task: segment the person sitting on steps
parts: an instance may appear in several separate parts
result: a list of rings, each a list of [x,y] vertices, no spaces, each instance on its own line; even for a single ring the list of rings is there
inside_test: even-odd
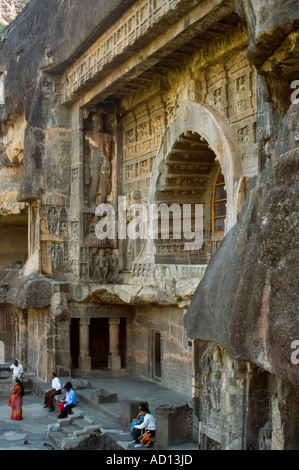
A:
[[[140,412],[141,414],[144,418],[142,423],[141,424],[137,424],[133,427],[132,434],[134,437],[136,443],[135,447],[141,447],[144,446],[140,443],[138,438],[140,437],[142,428],[143,429],[149,432],[152,438],[153,437],[154,437],[156,433],[156,420],[149,411],[146,406],[147,405],[141,405],[140,408]]]
[[[62,388],[61,383],[59,379],[54,372],[52,372],[51,377],[52,381],[51,386],[52,384],[52,388],[50,390],[46,391],[44,399],[44,408],[49,408],[49,412],[54,411],[54,404],[53,400],[55,395],[61,394],[61,390]]]
[[[71,412],[72,408],[76,406],[77,399],[76,397],[76,393],[72,386],[71,382],[67,382],[64,387],[66,391],[66,396],[64,400],[61,400],[61,403],[64,403],[64,406],[62,410],[58,415],[58,419],[66,418],[69,412]]]

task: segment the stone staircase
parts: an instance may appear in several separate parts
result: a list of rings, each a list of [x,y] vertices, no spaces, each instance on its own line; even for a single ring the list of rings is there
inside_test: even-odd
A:
[[[80,408],[76,406],[68,417],[63,419],[57,420],[57,423],[48,426],[47,435],[48,439],[58,448],[62,450],[127,450],[129,441],[131,440],[130,434],[119,429],[106,429],[103,425],[94,423],[93,419],[84,413]]]
[[[86,449],[99,448],[101,439],[102,432],[99,425],[95,425],[91,419],[83,414],[80,409],[76,409],[71,416],[64,419],[58,420],[59,422],[48,426],[47,435],[48,439],[55,444],[58,448],[63,450],[80,449]]]
[[[102,409],[98,409],[96,403],[91,399],[84,399],[84,395],[80,392],[88,390],[92,392],[90,384],[84,379],[81,380],[71,379],[76,386],[78,402],[66,419],[57,419],[57,422],[48,426],[47,433],[47,437],[58,449],[65,450],[91,450],[95,449],[99,450],[127,450],[129,443],[132,439],[129,433],[124,431],[118,423],[118,417],[112,413],[101,413]],[[42,397],[49,386],[34,376],[32,385],[35,394]],[[59,395],[54,397],[54,403],[55,411],[58,416],[59,403],[61,396]]]
[[[64,381],[71,380],[77,393],[77,404],[67,418],[58,419],[47,426],[47,437],[56,449],[67,450],[135,450],[129,430],[131,421],[131,399],[120,399],[115,392],[115,388],[108,385],[107,390],[101,387],[103,379],[97,384],[91,384],[90,379],[64,377]],[[23,380],[26,384],[27,393],[31,393],[43,400],[45,392],[49,387],[49,383],[45,383],[30,372],[25,371]],[[192,450],[198,448],[196,443],[188,441],[182,444],[173,446],[175,450]],[[3,381],[10,391],[12,385],[11,377],[6,375],[9,370],[6,364],[3,368]],[[172,445],[155,442],[155,449],[161,450],[165,449],[172,450]],[[58,416],[60,395],[54,397],[55,412],[50,416]],[[132,395],[130,387],[126,392],[127,396]],[[141,450],[152,450],[143,447]],[[164,399],[159,396],[159,402]],[[152,388],[149,392],[153,395]],[[141,394],[146,395],[145,390]],[[150,386],[147,382],[146,387]],[[131,377],[128,382],[131,383]]]

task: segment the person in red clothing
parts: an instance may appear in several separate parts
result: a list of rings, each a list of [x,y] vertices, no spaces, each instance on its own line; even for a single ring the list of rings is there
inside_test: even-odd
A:
[[[20,380],[16,379],[13,392],[10,394],[7,403],[7,405],[11,407],[11,414],[10,418],[13,420],[22,420],[22,411],[23,397],[24,393],[23,386]]]

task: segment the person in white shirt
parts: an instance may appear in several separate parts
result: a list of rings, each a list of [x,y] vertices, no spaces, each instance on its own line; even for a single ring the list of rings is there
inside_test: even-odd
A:
[[[45,393],[44,402],[44,408],[49,408],[49,412],[53,411],[54,410],[54,406],[53,401],[55,395],[57,395],[61,394],[62,387],[59,379],[54,372],[51,374],[52,384],[52,388]]]
[[[18,360],[14,360],[14,362],[10,367],[10,368],[12,375],[12,380],[13,384],[15,383],[16,379],[20,379],[21,381],[23,374],[23,368],[22,364],[19,363]]]
[[[144,415],[144,421],[140,424],[136,424],[132,430],[132,434],[136,443],[135,447],[142,447],[142,446],[141,442],[140,444],[138,438],[141,434],[141,430],[143,429],[150,432],[152,438],[153,437],[154,437],[156,433],[156,420],[146,407],[146,405],[141,405],[140,408],[140,412],[143,417]]]

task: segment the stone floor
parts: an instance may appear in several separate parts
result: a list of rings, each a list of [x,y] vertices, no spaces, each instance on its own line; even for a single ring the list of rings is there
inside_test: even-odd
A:
[[[57,420],[57,411],[51,412],[43,408],[43,397],[44,391],[51,386],[44,383],[29,373],[33,386],[33,391],[28,390],[24,397],[23,406],[23,420],[18,422],[10,420],[10,409],[6,404],[9,390],[0,390],[0,450],[58,450],[62,448],[70,449],[75,437],[82,435],[84,427],[98,428],[105,439],[99,447],[106,450],[135,450],[134,445],[130,444],[132,438],[127,429],[123,429],[121,413],[121,400],[128,399],[147,401],[152,414],[155,415],[155,409],[159,406],[167,404],[177,404],[188,403],[191,407],[191,399],[185,395],[165,388],[156,383],[137,377],[126,376],[122,377],[104,376],[87,376],[82,379],[78,378],[63,378],[62,383],[71,380],[78,385],[77,389],[78,403],[68,427],[63,428],[67,432],[59,437],[56,424],[63,420]],[[92,400],[92,391],[100,388],[112,393],[116,393],[118,398],[116,402],[99,404]],[[194,441],[170,447],[167,450],[197,450],[198,446]]]

